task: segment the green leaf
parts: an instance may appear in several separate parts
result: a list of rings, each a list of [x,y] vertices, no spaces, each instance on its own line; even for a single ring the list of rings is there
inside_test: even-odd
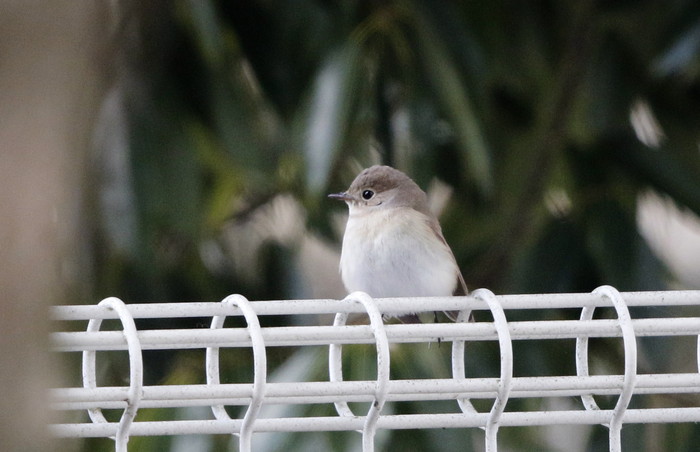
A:
[[[591,290],[585,282],[589,274],[589,264],[583,243],[584,239],[581,229],[572,222],[553,218],[542,230],[538,239],[516,264],[512,277],[512,285],[518,292],[531,293],[543,293]]]
[[[622,208],[618,203],[610,201],[605,201],[597,203],[586,211],[585,219],[588,225],[586,232],[586,244],[591,257],[594,262],[602,284],[610,284],[622,291],[637,290],[659,290],[663,288],[663,284],[660,278],[661,272],[657,261],[652,258],[649,250],[641,236],[637,231],[633,216]]]
[[[619,135],[612,137],[606,137],[597,147],[601,154],[608,155],[622,168],[641,182],[649,185],[659,191],[667,194],[680,204],[684,205],[700,216],[700,175],[696,168],[683,165],[674,155],[673,150],[663,146],[657,149],[649,148],[645,146],[631,134]]]
[[[305,180],[307,189],[314,195],[318,195],[326,188],[333,161],[348,139],[351,116],[360,94],[359,86],[363,80],[361,50],[349,40],[346,45],[331,54],[319,70],[309,96],[301,129],[296,134],[301,138],[306,164],[306,173]]]
[[[493,185],[490,151],[476,108],[458,70],[456,63],[448,52],[442,39],[427,23],[419,17],[415,17],[416,32],[421,54],[419,61],[423,65],[422,69],[437,97],[437,101],[447,118],[452,128],[460,150],[467,164],[467,172],[473,177],[476,184],[484,193],[490,193]]]
[[[654,64],[654,71],[661,76],[667,76],[688,73],[693,69],[697,69],[697,60],[700,49],[700,20],[681,35],[671,46],[668,50],[661,55]]]

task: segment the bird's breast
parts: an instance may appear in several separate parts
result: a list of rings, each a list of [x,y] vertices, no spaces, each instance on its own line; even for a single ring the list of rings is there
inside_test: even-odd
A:
[[[377,297],[422,296],[444,296],[451,295],[457,283],[457,267],[452,254],[445,244],[430,227],[430,219],[421,213],[409,208],[396,208],[350,216],[347,225],[344,237],[341,258],[341,275],[348,291],[360,290]]]

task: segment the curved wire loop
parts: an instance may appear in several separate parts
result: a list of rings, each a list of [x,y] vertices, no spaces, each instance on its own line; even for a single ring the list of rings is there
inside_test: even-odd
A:
[[[698,370],[698,373],[700,373],[700,336],[699,334],[697,338],[696,349],[696,358]]]
[[[610,451],[617,452],[621,451],[621,431],[624,414],[627,409],[635,388],[637,376],[637,347],[634,329],[628,307],[617,289],[607,285],[596,288],[593,293],[610,300],[616,311],[622,335],[625,357],[623,383],[621,392],[608,424],[609,430]],[[576,348],[576,358],[577,376],[589,377],[588,356],[588,336],[577,337]],[[584,407],[588,410],[600,410],[592,394],[585,394],[581,396]],[[591,320],[595,307],[587,306],[582,309],[580,320]]]
[[[129,439],[129,430],[138,411],[143,392],[143,363],[141,345],[133,317],[122,300],[114,297],[110,297],[103,300],[98,304],[116,312],[123,326],[123,333],[127,343],[127,348],[129,356],[130,374],[129,390],[127,394],[126,407],[120,419],[115,438],[115,452],[126,452]],[[93,389],[97,388],[96,369],[96,350],[91,350],[83,350],[82,371],[83,387]],[[92,408],[87,410],[92,423],[108,423],[100,408]],[[96,332],[100,330],[102,319],[91,319],[88,323],[86,332]]]
[[[251,339],[254,363],[254,377],[251,400],[242,423],[239,435],[239,451],[244,452],[251,452],[252,438],[254,424],[257,419],[265,397],[267,378],[267,368],[266,349],[258,317],[248,300],[241,295],[229,295],[221,303],[236,306],[241,310],[247,323],[247,329]],[[220,385],[219,347],[206,347],[206,369],[208,385]],[[223,405],[213,405],[212,411],[217,420],[231,420]],[[211,329],[222,329],[227,316],[221,315],[212,317]]]
[[[466,379],[465,353],[465,340],[454,340],[452,343],[452,352],[451,359],[453,379]],[[477,411],[468,399],[463,399],[457,399],[458,405],[463,413],[477,413]],[[455,320],[455,323],[470,323],[471,309],[461,310]]]
[[[354,292],[346,297],[345,301],[357,302],[361,303],[369,316],[370,326],[375,339],[377,356],[377,376],[374,395],[375,399],[367,413],[362,433],[363,437],[363,452],[374,452],[374,439],[380,414],[385,404],[390,373],[390,353],[389,344],[384,325],[382,315],[373,299],[364,292]],[[338,344],[329,344],[329,379],[333,382],[343,382],[342,361],[342,346]],[[346,401],[337,401],[335,405],[336,410],[340,416],[355,416]],[[340,326],[345,325],[348,315],[344,313],[337,313],[334,322],[334,326]]]
[[[343,382],[342,357],[342,344],[331,343],[329,346],[329,382]],[[345,401],[336,401],[334,404],[336,411],[340,417],[354,417],[355,415]],[[334,319],[333,326],[343,326],[347,323],[348,313],[337,313]]]
[[[500,418],[504,410],[509,398],[512,385],[513,373],[513,359],[512,342],[508,325],[504,310],[495,295],[490,291],[486,289],[479,289],[473,292],[473,297],[486,301],[494,319],[494,323],[498,336],[501,366],[497,395],[488,417],[486,428],[485,448],[487,452],[497,452],[497,436]]]

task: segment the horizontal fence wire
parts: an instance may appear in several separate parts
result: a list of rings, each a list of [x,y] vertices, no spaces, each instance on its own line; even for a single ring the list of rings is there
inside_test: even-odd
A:
[[[108,298],[93,306],[53,306],[51,317],[66,329],[51,334],[51,346],[57,352],[82,353],[82,387],[53,388],[50,399],[53,410],[69,413],[85,411],[85,421],[57,423],[49,426],[56,437],[112,437],[117,451],[126,451],[130,436],[206,434],[235,434],[241,451],[252,451],[256,432],[312,432],[357,431],[362,437],[362,449],[373,451],[377,430],[468,428],[484,430],[485,451],[497,451],[499,428],[520,426],[603,425],[609,429],[609,450],[621,451],[623,425],[638,423],[688,423],[700,421],[700,406],[685,406],[638,408],[629,406],[632,397],[657,394],[686,395],[700,393],[700,317],[692,316],[693,307],[700,308],[700,291],[620,292],[608,285],[586,294],[496,295],[482,288],[465,297],[375,299],[363,293],[354,293],[342,300],[305,300],[249,301],[241,295],[231,295],[219,303],[172,303],[126,304],[116,298]],[[206,383],[185,385],[144,385],[144,351],[204,349]],[[300,347],[327,346],[328,381],[268,382],[268,356],[272,347]],[[429,343],[436,347],[451,347],[451,378],[391,379],[392,354],[400,344]],[[653,338],[689,336],[694,342],[692,372],[638,373],[638,342],[642,337]],[[515,376],[513,368],[518,358],[512,346],[518,341],[538,341],[572,339],[572,349],[552,359],[572,359],[575,375]],[[621,338],[622,352],[620,374],[596,375],[590,370],[589,341],[598,338]],[[465,370],[470,351],[464,347],[471,341],[493,342],[499,349],[500,372],[492,377],[470,377]],[[376,348],[376,373],[363,380],[344,380],[343,348],[352,344],[366,344]],[[111,350],[128,352],[129,379],[124,386],[99,386],[97,374],[97,355]],[[252,382],[222,383],[220,353],[226,349],[251,349]],[[260,414],[264,405],[296,405],[333,404],[336,416],[271,417]],[[199,420],[139,420],[136,415],[142,409],[207,407],[211,415]],[[454,401],[456,410],[440,413],[393,414],[385,405],[400,402],[430,401]],[[544,399],[559,397],[577,397],[580,406],[569,409],[515,410],[507,402],[518,399]],[[456,322],[404,324],[386,320],[388,316],[406,312],[429,313],[436,311],[460,311]],[[260,326],[263,316],[303,316],[304,321],[288,326]],[[185,318],[206,319],[206,328],[163,328],[164,324],[180,325]],[[578,309],[577,320],[559,320],[547,314],[559,309]],[[225,407],[243,406],[243,417],[232,419]],[[600,408],[595,397],[612,397],[616,402],[608,408]],[[471,312],[485,311],[486,321],[467,322]],[[507,320],[517,311],[530,311],[529,320]],[[159,320],[158,328],[139,329],[136,325],[148,320]],[[101,330],[103,321],[120,321],[118,330]],[[245,326],[225,326],[226,318],[243,318]],[[119,420],[108,420],[102,410],[119,410]],[[594,318],[596,309],[607,308],[611,318]],[[349,406],[354,402],[363,402],[370,407],[362,412]],[[367,321],[347,323],[349,316],[363,314]],[[74,322],[88,322],[83,331],[76,331]],[[634,315],[636,308],[648,308],[643,317]]]

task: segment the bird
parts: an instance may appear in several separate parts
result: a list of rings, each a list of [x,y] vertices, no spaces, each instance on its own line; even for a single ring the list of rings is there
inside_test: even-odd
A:
[[[342,242],[340,272],[343,283],[348,292],[362,291],[375,298],[400,297],[418,297],[464,295],[468,294],[467,286],[452,251],[444,237],[438,219],[429,207],[426,193],[406,174],[392,167],[384,165],[375,165],[361,171],[346,191],[327,195],[331,198],[343,201],[348,205],[349,214]],[[414,313],[400,313],[397,318],[405,323],[419,323],[421,319]],[[445,312],[451,320],[456,320],[457,312]]]

